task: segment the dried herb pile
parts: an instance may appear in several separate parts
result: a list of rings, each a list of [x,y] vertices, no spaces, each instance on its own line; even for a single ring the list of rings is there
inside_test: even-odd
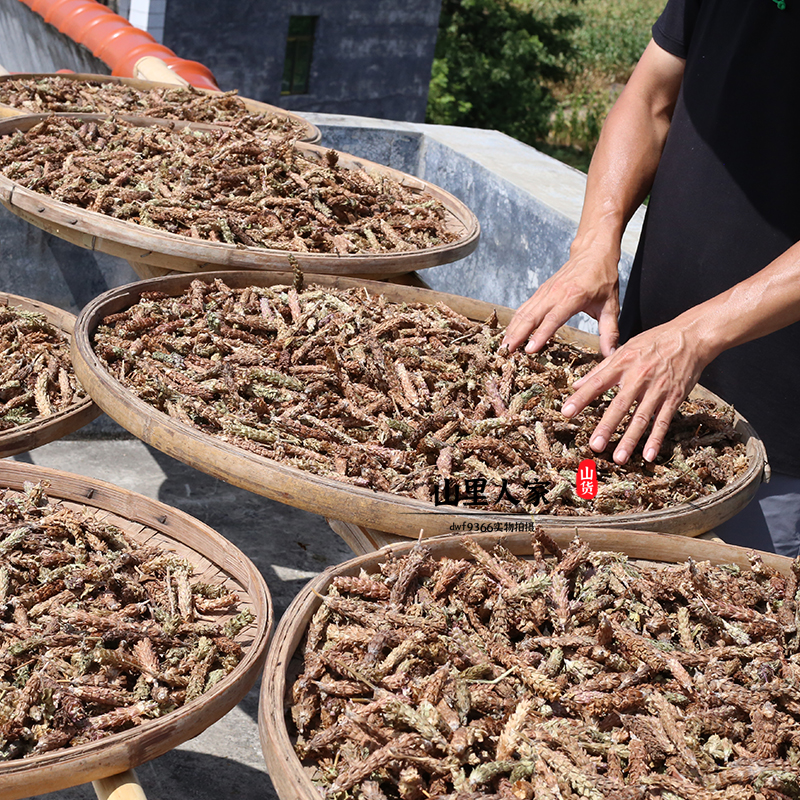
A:
[[[0,491],[0,762],[93,741],[164,714],[196,698],[230,672],[242,658],[242,647],[233,639],[254,617],[247,607],[236,614],[239,598],[223,585],[192,581],[192,565],[162,547],[137,543],[117,528],[46,497],[44,485],[28,485],[24,492]],[[219,622],[221,612],[229,619]]]
[[[402,557],[388,557],[376,573],[336,577],[307,629],[301,673],[292,686],[290,708],[298,755],[325,797],[418,800],[425,798],[528,800],[584,799],[783,800],[800,797],[800,649],[798,641],[798,562],[785,577],[766,566],[756,552],[750,554],[751,570],[690,561],[677,565],[638,565],[616,552],[593,552],[577,537],[565,551],[540,532],[532,535],[532,559],[523,561],[499,545],[489,554],[473,540],[464,539],[465,558],[435,558],[419,545]]]
[[[44,314],[4,305],[0,311],[0,431],[7,430],[51,415],[83,400],[86,396],[73,372],[68,341],[62,332],[48,321]]]
[[[459,236],[448,229],[446,208],[426,193],[410,189],[385,175],[339,166],[337,152],[330,150],[319,161],[295,148],[292,140],[263,141],[248,132],[231,129],[194,130],[139,126],[114,118],[98,122],[52,116],[25,131],[0,138],[0,170],[9,179],[59,201],[136,224],[194,238],[249,247],[332,254],[391,253],[420,250],[455,241]]]
[[[730,482],[747,467],[747,455],[732,426],[733,409],[696,401],[683,403],[657,463],[645,465],[640,448],[624,468],[609,458],[616,441],[599,457],[588,446],[589,438],[609,398],[602,399],[571,421],[558,411],[574,380],[590,368],[596,357],[563,342],[554,343],[536,357],[500,349],[503,332],[494,320],[475,323],[444,305],[394,304],[363,289],[343,290],[290,286],[233,290],[219,280],[209,284],[197,279],[181,297],[145,294],[137,305],[106,318],[94,333],[94,348],[113,376],[145,402],[187,424],[270,459],[357,486],[435,502],[437,487],[477,479],[486,480],[487,510],[587,515],[641,511],[673,505],[710,494]],[[583,458],[596,459],[600,489],[595,500],[583,500],[574,493],[576,469]],[[545,491],[535,502],[526,502],[529,486],[538,482]]]
[[[276,113],[255,113],[248,109],[236,92],[206,93],[192,87],[155,87],[146,89],[110,82],[86,80],[74,80],[56,76],[41,78],[11,78],[0,82],[0,102],[31,113],[65,112],[76,113],[111,113],[165,119],[175,119],[206,123],[235,125],[265,138],[303,135],[304,131],[301,122],[285,114]]]

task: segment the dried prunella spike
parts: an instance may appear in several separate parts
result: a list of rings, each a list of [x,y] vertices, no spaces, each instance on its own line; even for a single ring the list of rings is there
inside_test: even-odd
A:
[[[498,353],[502,332],[492,324],[472,321],[442,304],[393,303],[362,288],[340,289],[305,286],[295,258],[294,285],[232,289],[219,279],[212,284],[197,280],[179,297],[144,298],[131,308],[108,317],[94,334],[94,348],[112,375],[142,400],[199,430],[269,459],[348,484],[441,505],[460,505],[488,511],[583,516],[643,512],[677,505],[712,494],[737,479],[748,467],[748,455],[733,425],[733,409],[702,400],[686,400],[673,421],[663,453],[653,465],[645,463],[639,448],[624,467],[610,459],[614,439],[605,454],[595,454],[587,443],[609,400],[603,397],[570,421],[557,411],[577,378],[589,371],[597,356],[557,339],[538,355]],[[576,473],[584,457],[596,460],[599,490],[595,499],[583,499],[576,494]]]
[[[779,618],[790,580],[770,572],[755,558],[753,572],[725,565],[636,563],[617,552],[594,552],[577,537],[563,550],[539,531],[530,544],[540,552],[529,562],[498,546],[489,552],[475,540],[463,539],[465,558],[439,558],[418,544],[402,555],[392,554],[369,575],[336,578],[307,632],[302,671],[292,687],[292,717],[298,724],[297,755],[312,772],[322,795],[329,798],[381,797],[390,800],[431,797],[548,798],[745,798],[795,797],[800,786],[796,729],[800,716],[792,665],[799,659],[798,644],[778,625],[764,625]],[[758,645],[741,645],[723,623],[733,620],[762,634]],[[587,612],[602,598],[602,613]]]
[[[24,131],[0,137],[0,172],[20,185],[61,202],[131,223],[196,239],[241,247],[336,255],[391,253],[423,250],[458,241],[459,235],[448,226],[446,207],[429,193],[413,189],[387,175],[373,177],[364,169],[341,164],[338,159],[296,146],[292,136],[268,140],[241,127],[199,128],[136,124],[120,116],[88,122],[80,118],[52,116]]]
[[[59,75],[34,78],[12,77],[0,84],[0,102],[33,113],[60,112],[129,114],[140,117],[151,117],[161,119],[183,119],[195,122],[234,124],[252,132],[262,138],[270,138],[303,135],[303,127],[299,120],[278,112],[253,113],[235,91],[206,93],[189,86],[138,88],[129,84],[84,79],[74,80]]]
[[[3,355],[0,365],[0,431],[14,428],[54,414],[84,399],[86,395],[72,369],[68,338],[57,328],[48,322],[44,314],[13,306],[0,306],[0,350]]]
[[[44,484],[30,484],[22,493],[0,490],[0,762],[91,741],[163,715],[202,694],[237,666],[243,650],[233,637],[254,618],[246,607],[224,625],[217,622],[219,608],[197,609],[207,618],[196,618],[192,600],[195,593],[223,600],[232,595],[225,586],[192,585],[191,565],[160,547],[138,543],[107,523],[48,498]],[[226,601],[220,608],[227,616],[237,605]]]
[[[287,257],[292,268],[293,278],[293,282],[292,287],[295,292],[299,293],[303,291],[304,283],[304,276],[299,264],[294,255],[291,254]]]

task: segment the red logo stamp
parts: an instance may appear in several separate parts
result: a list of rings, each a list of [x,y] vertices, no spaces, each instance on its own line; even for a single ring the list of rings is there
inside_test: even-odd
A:
[[[584,499],[592,499],[596,496],[598,489],[598,485],[596,463],[590,459],[584,459],[580,464],[576,476],[576,492],[578,496]]]

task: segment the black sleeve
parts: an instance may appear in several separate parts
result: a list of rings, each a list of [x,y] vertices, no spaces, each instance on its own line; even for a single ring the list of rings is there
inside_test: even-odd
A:
[[[664,10],[652,28],[653,39],[661,48],[672,54],[681,58],[686,58],[701,0],[669,0]]]

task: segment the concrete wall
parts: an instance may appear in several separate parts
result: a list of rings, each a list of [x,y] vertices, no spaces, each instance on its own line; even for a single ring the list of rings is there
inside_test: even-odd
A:
[[[11,72],[52,72],[62,69],[70,69],[79,72],[110,74],[109,68],[101,61],[93,56],[89,50],[60,33],[57,29],[43,21],[42,17],[17,0],[0,0],[0,66]]]
[[[201,61],[212,71],[223,89],[237,89],[242,95],[293,110],[363,115],[393,120],[423,121],[424,117],[441,0],[301,0],[274,1],[241,0],[235,4],[206,0],[168,0],[162,42],[184,58]],[[289,19],[291,15],[318,16],[309,94],[280,96]]]
[[[104,254],[83,249],[42,231],[22,221],[4,208],[0,206],[0,291],[34,298],[77,314],[82,307],[97,295],[111,288],[138,280],[135,272],[125,260]]]

